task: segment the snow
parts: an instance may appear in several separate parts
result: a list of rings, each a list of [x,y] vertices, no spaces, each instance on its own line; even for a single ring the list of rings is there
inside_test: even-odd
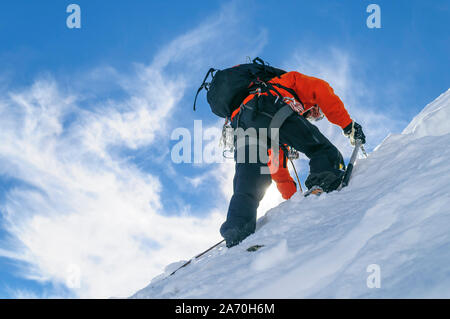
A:
[[[148,286],[135,294],[132,298],[450,298],[450,145],[450,89],[416,115],[402,134],[390,135],[366,158],[357,159],[350,185],[339,192],[304,198],[300,193],[270,210],[258,220],[258,230],[239,245],[229,249],[222,245],[181,269],[172,276],[168,276],[169,267]],[[379,269],[380,288],[369,288],[367,282],[372,280],[372,269]],[[265,245],[255,252],[246,252],[247,248],[255,244]]]
[[[417,137],[432,136],[440,136],[450,133],[450,89],[449,89],[434,101],[425,107],[412,121],[404,130],[402,134],[412,134]]]
[[[272,268],[284,261],[288,258],[288,253],[287,242],[284,238],[279,244],[269,249],[261,251],[261,254],[258,254],[255,259],[252,263],[250,267],[253,270],[257,271],[261,271]]]

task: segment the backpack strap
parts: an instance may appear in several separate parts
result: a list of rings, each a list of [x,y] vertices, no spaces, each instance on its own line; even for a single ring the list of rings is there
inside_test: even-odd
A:
[[[298,96],[296,92],[292,89],[284,86],[278,83],[270,83],[266,82],[267,86],[272,87],[270,88],[274,91],[282,98],[282,95],[272,86],[276,86],[285,90],[288,92],[304,107],[304,106],[301,100]],[[263,66],[266,73],[270,73],[267,70],[267,68],[268,64],[260,58],[258,57],[256,57],[252,62],[256,64],[259,64]],[[279,77],[281,76],[276,76]]]
[[[206,75],[200,87],[199,87],[195,96],[193,108],[194,112],[196,109],[196,104],[197,98],[202,89],[206,89],[208,91],[210,83],[211,82],[206,82],[210,74],[213,78],[214,76],[215,75],[211,75],[217,70],[213,68],[210,68],[206,74]]]
[[[259,65],[265,66],[267,65],[261,58],[257,57],[253,59],[252,62],[256,64],[261,64]]]
[[[285,90],[291,94],[304,108],[304,105],[300,98],[298,96],[296,92],[291,88],[286,87],[278,83],[267,83],[270,84],[272,87],[275,86]]]
[[[254,81],[252,86],[250,87],[256,87],[257,89],[253,91],[253,94],[258,94],[257,96],[258,100],[255,106],[252,117],[254,120],[259,112],[260,107],[259,106],[260,102],[258,93],[266,93],[270,96],[273,96],[270,91],[274,91],[277,95],[277,100],[275,101],[283,101],[284,98],[278,90],[270,83],[262,81],[258,79]]]
[[[286,87],[278,83],[274,83],[266,82],[259,80],[254,81],[252,86],[250,87],[256,86],[256,87],[261,89],[261,92],[267,93],[271,93],[269,91],[271,90],[275,92],[282,101],[285,97],[274,87],[277,87],[285,90],[291,94],[304,108],[304,104],[298,96],[296,92],[292,88]]]

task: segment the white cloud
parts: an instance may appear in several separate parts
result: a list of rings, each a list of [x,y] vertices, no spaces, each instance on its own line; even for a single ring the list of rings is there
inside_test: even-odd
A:
[[[223,8],[220,14],[172,41],[157,54],[149,66],[136,64],[136,74],[120,74],[111,67],[98,68],[82,77],[71,88],[66,88],[50,77],[36,80],[31,87],[11,92],[2,92],[5,97],[0,102],[0,174],[13,177],[26,183],[26,187],[18,186],[9,190],[1,204],[5,222],[4,227],[14,238],[0,242],[0,255],[27,263],[21,275],[34,280],[53,283],[56,291],[63,291],[62,287],[74,275],[79,276],[80,287],[70,290],[76,297],[95,297],[128,296],[143,286],[167,264],[176,260],[189,257],[219,240],[218,228],[223,220],[224,210],[215,209],[201,218],[185,214],[171,217],[164,214],[162,198],[171,198],[158,176],[152,175],[127,162],[125,157],[114,151],[114,147],[138,149],[154,145],[166,145],[170,136],[167,132],[188,85],[187,81],[217,57],[227,47],[228,53],[223,55],[220,63],[255,53],[265,44],[265,32],[246,35],[242,33],[235,5]],[[102,98],[93,94],[97,81],[107,86],[110,76],[117,80],[125,98]],[[30,292],[17,290],[16,296],[35,296]],[[182,64],[183,68],[174,73],[171,67]]]
[[[161,185],[158,179],[112,157],[107,150],[107,146],[112,143],[128,144],[131,137],[120,130],[129,123],[123,123],[120,117],[103,119],[88,113],[68,131],[62,130],[64,114],[69,110],[76,108],[71,99],[62,97],[55,83],[37,82],[30,90],[13,94],[10,104],[3,104],[1,108],[2,113],[13,115],[17,121],[7,129],[2,129],[0,152],[2,159],[2,173],[26,181],[34,189],[18,188],[9,191],[3,208],[8,231],[16,237],[16,243],[3,243],[2,255],[17,258],[30,264],[25,276],[32,279],[55,282],[55,285],[66,282],[71,265],[78,265],[81,276],[81,288],[73,290],[77,295],[85,297],[106,297],[116,294],[122,296],[130,294],[159,271],[166,264],[181,256],[192,254],[217,232],[219,215],[214,213],[202,220],[192,217],[169,218],[158,215],[161,208]],[[136,107],[131,123],[137,126],[146,126],[140,115],[140,109]],[[94,138],[96,148],[86,137],[85,130],[100,127]],[[6,118],[2,118],[2,127],[6,127]],[[142,135],[151,140],[152,134]],[[10,251],[17,251],[16,256]]]

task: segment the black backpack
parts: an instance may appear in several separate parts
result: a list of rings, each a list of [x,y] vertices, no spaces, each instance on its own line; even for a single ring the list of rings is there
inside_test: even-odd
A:
[[[286,73],[286,71],[270,66],[261,59],[257,57],[251,63],[243,64],[222,70],[218,70],[211,68],[207,73],[203,81],[196,94],[194,102],[194,112],[198,95],[202,89],[207,89],[207,100],[211,108],[212,112],[220,117],[226,118],[230,118],[234,110],[238,108],[246,97],[254,90],[273,78]],[[212,82],[206,82],[210,75],[212,75]]]

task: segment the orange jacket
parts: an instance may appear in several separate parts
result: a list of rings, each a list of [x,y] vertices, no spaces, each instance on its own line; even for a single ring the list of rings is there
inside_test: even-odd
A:
[[[349,125],[352,121],[340,98],[336,95],[331,87],[326,81],[294,71],[284,74],[269,81],[271,83],[277,83],[283,86],[293,89],[301,100],[306,111],[317,104],[330,122],[344,128]],[[272,178],[277,184],[279,190],[285,199],[289,198],[293,195],[291,186],[295,186],[287,168],[283,164],[278,167],[271,167],[274,162],[272,158],[268,163]],[[276,86],[277,91],[284,97],[294,98],[289,92]],[[255,94],[251,94],[242,102],[245,104],[253,98]],[[239,112],[239,108],[233,112],[232,118]],[[283,153],[280,148],[280,160]],[[276,95],[276,92],[271,91],[272,94]],[[269,160],[271,153],[269,150]]]

